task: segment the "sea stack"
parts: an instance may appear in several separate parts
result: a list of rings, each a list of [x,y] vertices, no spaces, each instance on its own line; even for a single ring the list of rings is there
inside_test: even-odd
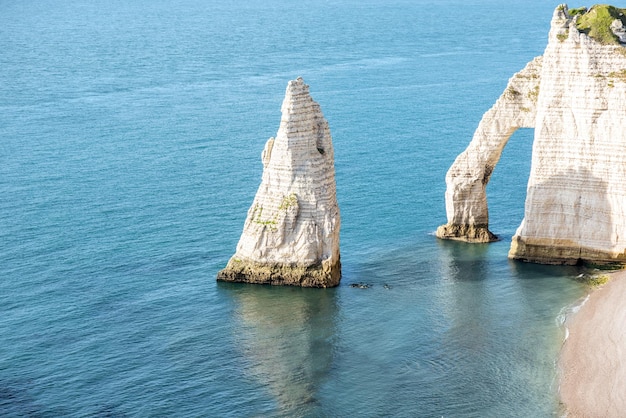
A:
[[[309,287],[333,287],[339,284],[341,276],[339,244],[340,216],[336,193],[333,145],[328,123],[324,117],[319,106],[309,94],[309,86],[301,79],[289,81],[281,108],[282,116],[276,137],[268,139],[261,156],[264,168],[261,183],[248,214],[236,251],[225,268],[218,273],[217,280],[221,281]]]
[[[548,264],[626,264],[626,10],[604,5],[569,10],[566,4],[557,7],[552,18],[548,44],[543,56],[536,58],[510,80],[508,86],[493,107],[484,115],[468,148],[457,158],[447,174],[446,206],[448,223],[437,230],[437,237],[487,243],[495,238],[488,228],[488,216],[485,187],[505,145],[515,130],[521,127],[535,128],[530,177],[528,183],[524,218],[512,240],[509,258]]]

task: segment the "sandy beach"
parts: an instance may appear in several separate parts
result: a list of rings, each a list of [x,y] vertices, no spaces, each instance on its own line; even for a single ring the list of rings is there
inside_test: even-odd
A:
[[[624,417],[626,413],[626,270],[611,274],[611,280],[600,288],[592,292],[585,304],[567,320],[566,324],[569,334],[562,348],[559,360],[560,378],[560,396],[569,417]]]

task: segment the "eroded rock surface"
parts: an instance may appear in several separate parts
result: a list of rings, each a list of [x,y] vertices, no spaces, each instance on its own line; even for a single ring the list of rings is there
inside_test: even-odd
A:
[[[521,72],[514,76],[502,96],[483,118],[467,150],[457,158],[447,175],[446,207],[449,223],[438,230],[438,237],[477,241],[472,235],[464,232],[488,227],[488,216],[485,187],[509,137],[518,127],[535,127],[530,178],[528,184],[524,218],[513,239],[509,257],[534,262],[557,264],[571,264],[583,261],[594,263],[626,263],[626,48],[620,44],[619,29],[614,42],[600,42],[577,29],[576,22],[594,12],[594,8],[571,15],[566,5],[559,5],[552,19],[548,45],[542,58],[535,59]],[[457,235],[447,233],[456,230],[462,231]]]
[[[485,113],[468,148],[458,156],[446,175],[447,188],[445,197],[448,223],[438,228],[437,233],[438,238],[461,240],[472,242],[490,242],[498,239],[488,228],[489,224],[486,188],[492,173],[510,136],[520,127],[534,127],[536,117],[542,61],[542,57],[537,57],[522,70],[510,79],[506,89],[491,109]]]
[[[322,113],[319,105],[311,98],[308,86],[299,78],[289,82],[281,109],[282,117],[276,137],[268,140],[262,153],[262,160],[264,167],[262,181],[248,214],[236,252],[225,268],[218,273],[218,280],[225,281],[312,287],[330,287],[338,285],[341,277],[339,245],[340,213],[336,198],[336,188],[332,140],[328,124]]]

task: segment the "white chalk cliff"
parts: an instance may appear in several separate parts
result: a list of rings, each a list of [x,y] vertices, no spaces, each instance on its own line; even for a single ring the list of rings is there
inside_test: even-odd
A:
[[[300,78],[289,82],[281,109],[282,117],[276,137],[268,140],[262,153],[262,160],[264,168],[261,184],[250,208],[236,252],[223,270],[218,273],[218,280],[225,281],[313,287],[330,287],[338,285],[341,277],[339,245],[340,216],[336,193],[333,144],[328,124],[322,113],[319,105],[311,98],[308,86]]]
[[[496,103],[483,117],[468,148],[458,156],[446,176],[447,189],[445,194],[448,224],[438,228],[437,236],[441,238],[455,239],[473,242],[489,242],[498,239],[488,229],[488,210],[486,194],[486,187],[493,171],[509,138],[520,127],[534,127],[536,115],[542,57],[537,57],[521,71],[511,78],[505,90]]]
[[[536,58],[511,79],[505,91],[495,104],[484,116],[468,148],[458,156],[447,174],[446,207],[448,223],[438,228],[437,237],[477,242],[487,242],[496,238],[488,229],[488,215],[485,187],[507,141],[517,127],[535,128],[530,178],[528,183],[524,218],[512,241],[509,257],[534,262],[556,264],[572,264],[580,262],[626,264],[626,48],[624,44],[624,10],[612,8],[618,17],[609,22],[613,41],[599,40],[593,30],[581,29],[580,21],[593,22],[602,12],[606,18],[606,6],[595,6],[587,11],[579,9],[571,13],[566,5],[559,5],[552,18],[548,45],[542,57]]]

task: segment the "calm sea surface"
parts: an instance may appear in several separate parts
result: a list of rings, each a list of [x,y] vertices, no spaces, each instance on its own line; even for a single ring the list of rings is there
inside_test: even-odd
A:
[[[0,1],[0,416],[70,417],[179,416],[304,416],[542,417],[559,415],[555,362],[563,336],[558,316],[587,291],[574,280],[577,269],[529,265],[506,260],[510,239],[522,218],[533,131],[517,131],[508,145],[488,187],[492,230],[504,240],[487,246],[438,241],[431,233],[445,221],[445,173],[458,153],[466,147],[480,119],[506,86],[508,78],[544,49],[554,3],[537,0],[439,0],[300,0]],[[215,275],[233,253],[262,173],[260,155],[265,141],[277,132],[286,82],[302,75],[329,122],[335,145],[338,195],[342,216],[341,249],[344,275],[340,287],[326,290],[216,284]],[[372,285],[368,290],[349,287],[360,281]]]

